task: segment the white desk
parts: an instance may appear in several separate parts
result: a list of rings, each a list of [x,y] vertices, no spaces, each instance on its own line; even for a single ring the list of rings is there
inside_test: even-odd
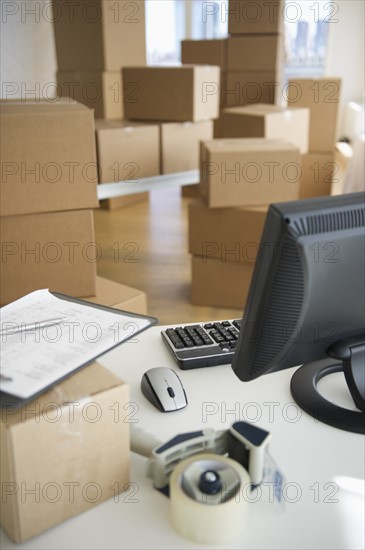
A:
[[[250,383],[240,383],[229,366],[183,371],[178,370],[190,403],[186,409],[168,414],[160,413],[147,402],[140,391],[140,379],[147,368],[162,366],[174,367],[173,361],[160,338],[161,327],[154,327],[138,336],[139,343],[126,343],[102,357],[99,362],[130,383],[130,401],[134,403],[136,411],[132,419],[164,441],[177,434],[209,427],[216,429],[228,428],[233,421],[240,419],[251,420],[272,433],[271,453],[285,474],[288,481],[285,512],[281,512],[267,501],[265,491],[259,501],[251,505],[248,526],[241,536],[216,548],[243,549],[317,549],[364,548],[364,498],[342,489],[336,491],[337,475],[364,479],[365,449],[364,436],[341,431],[317,422],[294,405],[288,388],[293,369],[265,376]],[[21,545],[15,545],[2,532],[0,548],[53,549],[94,549],[98,548],[153,549],[177,549],[204,548],[185,539],[175,532],[169,520],[169,500],[153,488],[151,480],[145,477],[144,470],[146,459],[132,453],[131,490],[120,494],[118,502],[111,499]],[[350,406],[350,397],[342,391],[344,382],[341,375],[332,375],[328,390],[333,397]]]

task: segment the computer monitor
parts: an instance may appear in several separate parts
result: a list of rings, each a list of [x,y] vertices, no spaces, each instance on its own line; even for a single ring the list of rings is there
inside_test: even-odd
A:
[[[365,214],[364,193],[345,194],[270,205],[267,216],[258,255],[241,326],[239,340],[231,367],[240,380],[249,381],[265,374],[303,364],[294,374],[291,383],[291,392],[294,399],[305,411],[320,420],[335,427],[358,433],[365,433],[365,296],[364,292]],[[325,375],[342,370],[358,411],[346,409],[324,399],[317,390],[317,382]]]

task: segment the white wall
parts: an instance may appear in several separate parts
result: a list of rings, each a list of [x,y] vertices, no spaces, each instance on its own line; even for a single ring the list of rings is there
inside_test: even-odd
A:
[[[342,78],[342,86],[340,112],[338,128],[338,136],[340,137],[346,134],[346,118],[345,113],[346,105],[349,101],[364,102],[364,10],[365,2],[362,0],[335,0],[334,4],[338,7],[338,11],[333,17],[337,22],[331,23],[329,31],[329,41],[328,56],[326,66],[326,75],[333,76],[338,76]]]
[[[53,31],[53,25],[51,19],[51,2],[47,0],[38,1],[34,0],[15,0],[9,1],[1,0],[1,84],[1,97],[15,98],[24,97],[32,98],[45,96],[46,98],[54,96],[55,86],[50,84],[55,82],[56,61]]]

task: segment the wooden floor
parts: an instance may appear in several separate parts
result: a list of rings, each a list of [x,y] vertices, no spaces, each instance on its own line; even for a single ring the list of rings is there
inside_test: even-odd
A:
[[[196,306],[191,304],[190,296],[191,264],[187,241],[188,231],[187,214],[188,198],[182,198],[179,187],[166,190],[157,190],[150,193],[149,199],[129,205],[115,211],[99,210],[95,211],[95,231],[96,243],[102,248],[102,254],[98,264],[98,275],[145,291],[147,295],[149,314],[158,318],[161,324],[175,324],[218,319],[239,318],[242,314],[241,310]]]

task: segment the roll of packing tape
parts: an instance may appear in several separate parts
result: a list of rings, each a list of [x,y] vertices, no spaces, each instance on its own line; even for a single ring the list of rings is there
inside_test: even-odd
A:
[[[171,474],[170,481],[170,509],[172,522],[176,530],[183,536],[198,543],[209,544],[220,543],[230,540],[239,534],[243,529],[247,520],[249,502],[245,498],[245,491],[250,490],[251,482],[248,472],[238,463],[231,459],[215,454],[201,453],[180,462]]]

